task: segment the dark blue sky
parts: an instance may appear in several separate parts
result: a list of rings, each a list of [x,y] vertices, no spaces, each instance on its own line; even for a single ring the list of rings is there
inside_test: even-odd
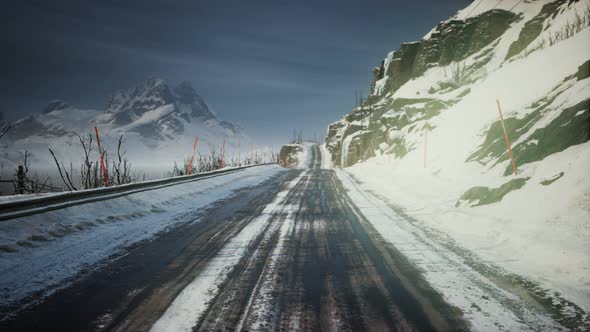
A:
[[[313,1],[207,1],[197,0],[175,1],[131,0],[69,1],[23,0],[3,5],[0,17],[2,48],[0,55],[0,110],[9,120],[40,111],[50,100],[60,98],[80,108],[102,108],[114,91],[131,87],[149,77],[161,77],[172,83],[190,80],[221,118],[240,123],[251,137],[259,141],[268,140],[277,143],[290,139],[294,128],[303,128],[307,136],[323,135],[327,125],[352,109],[356,89],[367,92],[371,76],[370,72],[390,50],[397,49],[401,42],[418,40],[434,26],[471,2],[467,0]]]

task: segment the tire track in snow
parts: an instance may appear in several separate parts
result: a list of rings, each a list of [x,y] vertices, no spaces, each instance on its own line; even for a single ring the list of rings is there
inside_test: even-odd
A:
[[[189,285],[180,293],[163,315],[152,327],[151,331],[191,331],[201,320],[201,316],[207,311],[209,302],[213,300],[219,289],[220,284],[227,278],[236,264],[246,256],[248,244],[260,237],[270,237],[274,232],[275,225],[271,225],[274,216],[281,213],[285,206],[289,193],[302,178],[304,174],[303,172],[300,176],[288,183],[272,202],[266,206],[262,214],[253,220],[222,249],[208,264],[204,271]]]

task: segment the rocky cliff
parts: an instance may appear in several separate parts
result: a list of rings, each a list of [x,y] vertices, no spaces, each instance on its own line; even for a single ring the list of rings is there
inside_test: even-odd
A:
[[[538,56],[546,50],[558,48],[573,39],[577,39],[586,33],[589,23],[587,1],[540,1],[515,3],[510,1],[504,6],[488,6],[490,2],[477,1],[448,20],[440,23],[420,41],[402,44],[398,50],[390,52],[380,65],[374,82],[372,92],[364,101],[361,107],[356,108],[342,119],[329,126],[326,141],[335,165],[348,166],[358,161],[384,153],[392,153],[397,159],[402,158],[410,151],[417,148],[417,136],[423,136],[424,130],[436,130],[439,114],[452,112],[472,95],[472,89],[480,86],[508,65],[528,63],[528,58]],[[536,89],[537,97],[527,101],[530,105],[520,105],[517,109],[509,106],[508,127],[510,136],[519,137],[522,132],[521,127],[513,124],[520,117],[517,112],[538,114],[533,120],[538,121],[543,117],[540,113],[550,116],[551,112],[542,112],[549,104],[547,99],[539,96],[550,91],[562,91],[586,77],[588,67],[586,62],[590,57],[581,56],[567,71],[544,78],[552,81],[553,88],[547,91]],[[478,129],[488,134],[487,142],[496,140],[498,123],[480,123]],[[587,109],[587,95],[581,95],[574,105],[570,105],[572,114],[568,117],[566,112],[561,116],[570,119],[581,110]],[[489,90],[478,106],[491,105],[492,111],[487,114],[495,115],[493,109],[498,91]],[[492,148],[486,143],[482,148],[496,150],[494,158],[504,162],[506,157],[502,154],[499,147]],[[482,153],[475,149],[464,158],[470,162]],[[584,120],[578,120],[572,129],[584,132]],[[588,140],[588,136],[581,135],[570,144],[578,144]],[[549,108],[558,112],[564,110],[559,104]],[[523,140],[515,149],[521,151],[527,142]],[[518,153],[521,164],[529,159]],[[534,81],[528,81],[529,89],[534,89]],[[541,66],[533,70],[548,70]],[[529,128],[533,129],[532,122],[528,121]],[[536,135],[530,131],[531,140]]]

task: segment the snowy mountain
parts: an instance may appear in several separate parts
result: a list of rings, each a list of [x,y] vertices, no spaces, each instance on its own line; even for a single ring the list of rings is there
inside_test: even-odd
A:
[[[231,151],[236,146],[239,137],[244,143],[249,140],[239,125],[221,120],[211,111],[202,97],[198,95],[189,82],[183,82],[172,89],[164,80],[152,78],[127,91],[118,91],[111,97],[104,110],[88,110],[75,108],[63,101],[57,100],[51,101],[41,113],[28,116],[13,123],[11,129],[1,142],[3,154],[1,158],[11,163],[22,162],[22,157],[25,150],[32,152],[32,165],[35,170],[48,165],[54,166],[47,148],[52,148],[65,164],[72,162],[77,165],[81,158],[81,148],[78,136],[94,133],[95,126],[99,129],[102,143],[112,156],[116,152],[117,142],[120,135],[124,135],[126,155],[135,166],[154,168],[168,168],[176,161],[180,162],[190,154],[195,135],[199,136],[198,150],[207,153],[212,149],[219,151],[221,143],[226,140],[226,150]]]
[[[450,235],[452,240],[490,260],[507,262],[498,264],[510,271],[520,273],[539,283],[540,288],[556,291],[567,299],[553,299],[557,303],[578,315],[590,311],[590,274],[583,266],[590,265],[590,254],[587,249],[590,230],[590,1],[498,1],[476,0],[452,17],[436,26],[420,41],[402,44],[398,50],[390,52],[374,70],[371,92],[362,105],[329,126],[326,145],[335,166],[344,167],[369,189],[377,192],[408,211],[420,211],[414,219]],[[501,108],[517,171],[513,171],[496,100]]]

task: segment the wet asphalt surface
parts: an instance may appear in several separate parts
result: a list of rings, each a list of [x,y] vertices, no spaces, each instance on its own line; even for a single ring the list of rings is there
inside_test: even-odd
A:
[[[300,177],[278,207],[270,212],[269,222],[248,246],[244,255],[234,266],[193,329],[204,331],[263,330],[296,330],[319,331],[327,330],[374,331],[455,331],[469,329],[458,310],[445,303],[440,295],[423,280],[419,272],[392,246],[384,241],[362,215],[362,211],[351,202],[333,170],[320,169],[320,152],[316,145],[312,151],[312,168],[308,170],[290,170],[255,187],[235,192],[232,196],[188,217],[201,222],[184,224],[149,241],[135,245],[125,256],[117,258],[98,271],[82,276],[78,282],[50,296],[42,303],[20,312],[16,317],[0,322],[0,331],[147,331],[165,311],[180,292],[203,271],[207,264],[229,240],[260,214],[288,182]]]

